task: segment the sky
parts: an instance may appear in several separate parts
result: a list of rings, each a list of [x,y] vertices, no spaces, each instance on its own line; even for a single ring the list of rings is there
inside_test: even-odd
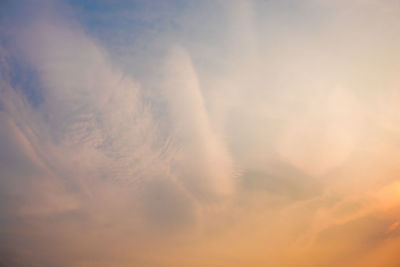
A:
[[[400,75],[400,3],[396,0],[249,0],[215,1],[77,0],[2,0],[0,4],[0,266],[7,266],[299,266],[400,266]]]

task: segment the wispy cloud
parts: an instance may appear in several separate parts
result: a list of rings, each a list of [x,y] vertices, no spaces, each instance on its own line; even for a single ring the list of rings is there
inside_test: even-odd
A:
[[[394,1],[356,1],[332,3],[311,0],[303,1],[201,2],[153,4],[140,1],[112,4],[113,10],[107,11],[111,3],[83,4],[77,2],[43,1],[36,7],[27,0],[21,7],[10,3],[3,4],[8,13],[0,12],[0,143],[0,266],[38,266],[190,266],[194,265],[223,266],[271,265],[378,266],[383,260],[387,266],[396,266],[399,243],[398,126],[398,29],[399,21],[393,12],[398,6]]]

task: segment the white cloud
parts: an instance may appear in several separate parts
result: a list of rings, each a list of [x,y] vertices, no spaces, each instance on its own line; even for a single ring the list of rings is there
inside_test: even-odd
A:
[[[181,52],[172,55],[166,64],[171,67],[160,82],[165,84],[165,96],[171,111],[171,121],[177,124],[171,127],[171,136],[163,135],[158,127],[160,123],[143,97],[141,86],[130,77],[124,75],[110,64],[105,51],[89,37],[78,26],[65,21],[44,16],[16,32],[20,59],[38,74],[42,101],[36,106],[32,106],[21,90],[12,86],[6,76],[1,81],[4,86],[1,92],[1,118],[6,131],[1,137],[2,144],[12,143],[1,155],[13,153],[22,159],[9,157],[11,162],[19,166],[3,166],[2,174],[9,174],[1,181],[9,191],[4,197],[19,197],[22,201],[7,207],[11,217],[20,215],[27,221],[33,218],[45,226],[50,223],[49,218],[69,217],[68,221],[49,230],[58,232],[49,240],[61,239],[68,243],[63,231],[85,217],[92,228],[89,232],[96,232],[105,224],[115,224],[120,231],[135,231],[144,226],[144,232],[151,237],[153,229],[159,229],[158,233],[166,234],[177,227],[193,227],[198,218],[199,206],[209,205],[221,196],[232,193],[233,164],[226,149],[210,126],[198,82],[188,54]],[[29,174],[18,169],[28,170],[32,164],[37,170]],[[35,237],[27,237],[30,242],[41,242]],[[3,57],[2,65],[7,66],[7,57]],[[14,249],[22,244],[16,241]],[[17,226],[17,231],[24,231]]]

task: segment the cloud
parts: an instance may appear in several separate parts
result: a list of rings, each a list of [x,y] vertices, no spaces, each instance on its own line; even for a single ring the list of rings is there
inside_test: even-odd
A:
[[[180,180],[193,194],[202,199],[206,199],[210,196],[215,196],[233,194],[233,179],[234,174],[233,163],[226,148],[222,142],[221,137],[216,134],[210,123],[198,80],[188,54],[181,47],[175,47],[171,52],[166,64],[166,72],[165,95],[167,96],[171,114],[174,125],[173,130],[176,134],[174,136],[182,154],[177,155],[177,161],[175,167]]]
[[[11,251],[24,262],[32,261],[45,264],[52,264],[62,258],[67,266],[79,262],[78,257],[67,260],[69,253],[74,253],[73,242],[67,233],[79,224],[88,228],[88,235],[97,233],[106,225],[111,225],[115,231],[128,232],[144,227],[147,236],[153,236],[153,230],[162,235],[183,227],[193,227],[198,217],[199,206],[213,204],[219,197],[233,192],[232,178],[233,164],[226,149],[210,126],[194,69],[186,52],[172,53],[166,64],[172,66],[165,75],[165,97],[171,112],[171,120],[177,124],[171,127],[170,135],[163,135],[154,112],[144,98],[140,84],[111,65],[107,58],[107,53],[77,25],[66,20],[44,15],[29,22],[27,27],[14,29],[14,36],[19,54],[1,57],[3,69],[1,99],[1,118],[3,127],[1,133],[2,157],[2,196],[6,204],[2,208],[7,217],[2,237],[3,251]],[[26,86],[22,80],[13,84],[10,78],[14,70],[9,62],[20,60],[35,72],[39,83],[32,93],[41,95],[41,102],[34,106],[20,88]],[[54,257],[47,257],[39,251],[55,240],[65,243],[61,248],[52,248]],[[90,254],[88,246],[95,245],[97,238],[77,237],[87,241],[79,247]],[[22,244],[13,233],[25,236],[27,255],[22,248]],[[32,231],[37,231],[39,236],[25,229],[23,224],[28,222],[32,224]],[[14,217],[20,217],[23,223],[13,224]],[[35,242],[39,244],[36,248],[31,245]],[[14,261],[11,255],[6,261]]]
[[[398,263],[398,165],[398,77],[397,73],[398,21],[389,11],[395,7],[392,1],[357,1],[330,4],[319,1],[221,2],[207,1],[180,6],[174,1],[158,4],[135,3],[124,5],[120,2],[110,14],[108,1],[82,7],[79,1],[69,5],[60,1],[46,1],[35,7],[27,1],[23,8],[6,4],[11,16],[1,12],[0,31],[0,73],[0,264],[18,266],[34,263],[42,266],[188,266],[197,265],[218,266],[269,265],[273,266],[314,265],[374,266],[384,259],[389,266]],[[169,6],[164,13],[159,6]]]

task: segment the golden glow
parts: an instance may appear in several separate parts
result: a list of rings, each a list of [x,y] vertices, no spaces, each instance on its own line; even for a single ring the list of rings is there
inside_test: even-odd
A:
[[[111,1],[98,1],[99,7],[89,11],[78,1],[43,1],[39,8],[30,4],[12,7],[4,20],[0,6],[0,265],[11,266],[98,266],[361,266],[400,267],[400,5],[394,0],[373,0],[325,1],[321,0],[221,1],[190,1],[181,7],[172,1],[133,1],[135,7],[123,5],[104,9]]]

